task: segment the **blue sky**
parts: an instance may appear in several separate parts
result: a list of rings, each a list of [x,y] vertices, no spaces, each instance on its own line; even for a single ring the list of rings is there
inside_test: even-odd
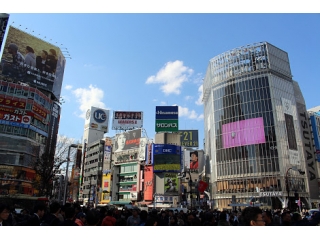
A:
[[[144,111],[144,127],[150,139],[155,137],[155,107],[163,105],[179,105],[179,129],[183,130],[194,129],[199,130],[199,148],[203,149],[203,128],[202,82],[210,59],[226,51],[252,43],[266,41],[285,51],[289,54],[290,65],[294,80],[298,81],[305,98],[308,109],[320,105],[318,94],[320,87],[319,74],[320,32],[320,14],[274,14],[208,13],[191,14],[187,13],[165,14],[110,13],[32,14],[10,14],[9,24],[20,29],[45,39],[51,43],[66,48],[71,57],[67,60],[61,96],[64,100],[61,117],[59,134],[81,141],[83,133],[85,111],[92,105],[109,109],[111,114],[113,110]],[[106,136],[114,136],[115,131],[111,130],[111,119],[110,130]]]

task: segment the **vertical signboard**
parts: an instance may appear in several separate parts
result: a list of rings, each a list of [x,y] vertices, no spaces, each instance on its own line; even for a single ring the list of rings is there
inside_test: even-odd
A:
[[[51,115],[49,126],[49,131],[47,141],[47,150],[49,153],[54,155],[55,153],[55,147],[57,142],[57,138],[59,127],[60,113],[60,109],[61,109],[58,103],[57,102],[53,102],[52,106],[52,110]]]
[[[1,61],[2,68],[0,75],[5,79],[15,82],[22,82],[34,87],[48,91],[54,94],[57,100],[59,100],[60,96],[65,64],[65,59],[59,47],[53,45],[36,37],[11,26],[10,25]]]
[[[1,49],[3,41],[7,26],[9,18],[9,15],[4,13],[0,13],[0,51],[1,53]]]
[[[311,200],[312,199],[318,199],[319,197],[320,192],[318,186],[318,178],[317,163],[317,159],[315,153],[315,149],[313,145],[312,136],[311,130],[309,126],[309,116],[306,110],[306,109],[305,105],[297,102],[297,108],[299,116],[300,127],[301,131],[302,141],[304,148],[304,155],[306,163],[305,165],[306,167],[306,174],[308,178],[309,191]]]
[[[156,114],[155,119],[156,121],[155,126],[155,130],[157,133],[160,132],[177,132],[178,130],[178,106],[156,106]]]
[[[138,159],[138,160],[142,161],[146,159],[146,152],[147,142],[147,138],[140,138],[139,150]]]
[[[299,153],[298,151],[296,138],[294,122],[293,115],[292,104],[290,100],[283,98],[281,98],[282,103],[282,107],[284,114],[285,121],[285,125],[287,132],[287,136],[289,152],[289,160],[290,164],[295,165],[300,165]]]
[[[316,157],[318,162],[320,162],[320,146],[319,133],[318,135],[319,129],[317,123],[317,117],[313,115],[311,115],[310,118],[312,129],[313,135],[316,151]]]

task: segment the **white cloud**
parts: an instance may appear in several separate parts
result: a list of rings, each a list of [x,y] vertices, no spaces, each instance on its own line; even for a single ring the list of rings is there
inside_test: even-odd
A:
[[[197,114],[195,110],[190,110],[186,107],[182,107],[180,105],[178,110],[179,112],[179,116],[182,117],[187,117],[187,118],[199,121],[203,119],[203,114]]]
[[[185,99],[186,101],[194,99],[193,98],[193,96],[185,96]]]
[[[198,89],[199,97],[195,103],[198,105],[202,105],[204,103],[202,102],[203,96],[203,83]]]
[[[88,69],[91,70],[97,70],[104,69],[104,66],[100,65],[96,65],[89,63],[87,63],[83,65],[83,67]]]
[[[76,98],[78,103],[80,103],[80,105],[79,109],[82,113],[78,116],[85,119],[85,114],[86,112],[91,106],[103,108],[106,108],[104,103],[102,101],[104,94],[103,90],[91,85],[87,89],[83,88],[79,88],[74,90],[73,93],[74,94]]]
[[[160,69],[156,75],[151,76],[147,78],[146,84],[159,84],[163,85],[160,87],[161,91],[167,95],[171,94],[175,94],[179,95],[181,92],[181,88],[183,83],[189,80],[187,78],[193,74],[193,70],[192,69],[185,66],[184,66],[182,61],[177,60],[173,62],[168,62]]]
[[[167,104],[165,101],[161,101],[160,104],[163,105],[167,105]]]
[[[69,90],[73,88],[73,86],[71,85],[66,85],[65,88],[67,90]]]

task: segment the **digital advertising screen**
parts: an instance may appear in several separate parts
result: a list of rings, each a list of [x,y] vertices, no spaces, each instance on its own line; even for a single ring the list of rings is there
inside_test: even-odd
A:
[[[182,157],[181,150],[181,146],[166,144],[153,144],[153,162],[154,172],[180,172],[181,170]]]
[[[260,118],[256,118],[239,121],[226,124],[222,125],[222,132],[223,148],[227,148],[257,144],[264,143],[266,142],[265,137],[263,118],[261,116]]]

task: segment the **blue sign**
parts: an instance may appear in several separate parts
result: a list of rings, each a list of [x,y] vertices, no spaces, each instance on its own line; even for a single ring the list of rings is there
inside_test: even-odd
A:
[[[316,122],[316,117],[314,116],[310,116],[310,117],[312,128],[313,135],[315,144],[316,152],[316,157],[318,162],[320,162],[320,142],[318,134],[319,129],[318,128],[316,123],[317,121]]]
[[[107,116],[105,112],[103,110],[99,109],[95,111],[94,111],[93,115],[94,119],[97,123],[102,123],[106,121],[107,120]]]
[[[173,120],[178,119],[178,106],[156,106],[156,120],[167,119]]]
[[[181,161],[182,162],[181,146],[166,144],[153,144],[152,152],[153,158],[153,162],[154,172],[180,172],[182,167]]]

